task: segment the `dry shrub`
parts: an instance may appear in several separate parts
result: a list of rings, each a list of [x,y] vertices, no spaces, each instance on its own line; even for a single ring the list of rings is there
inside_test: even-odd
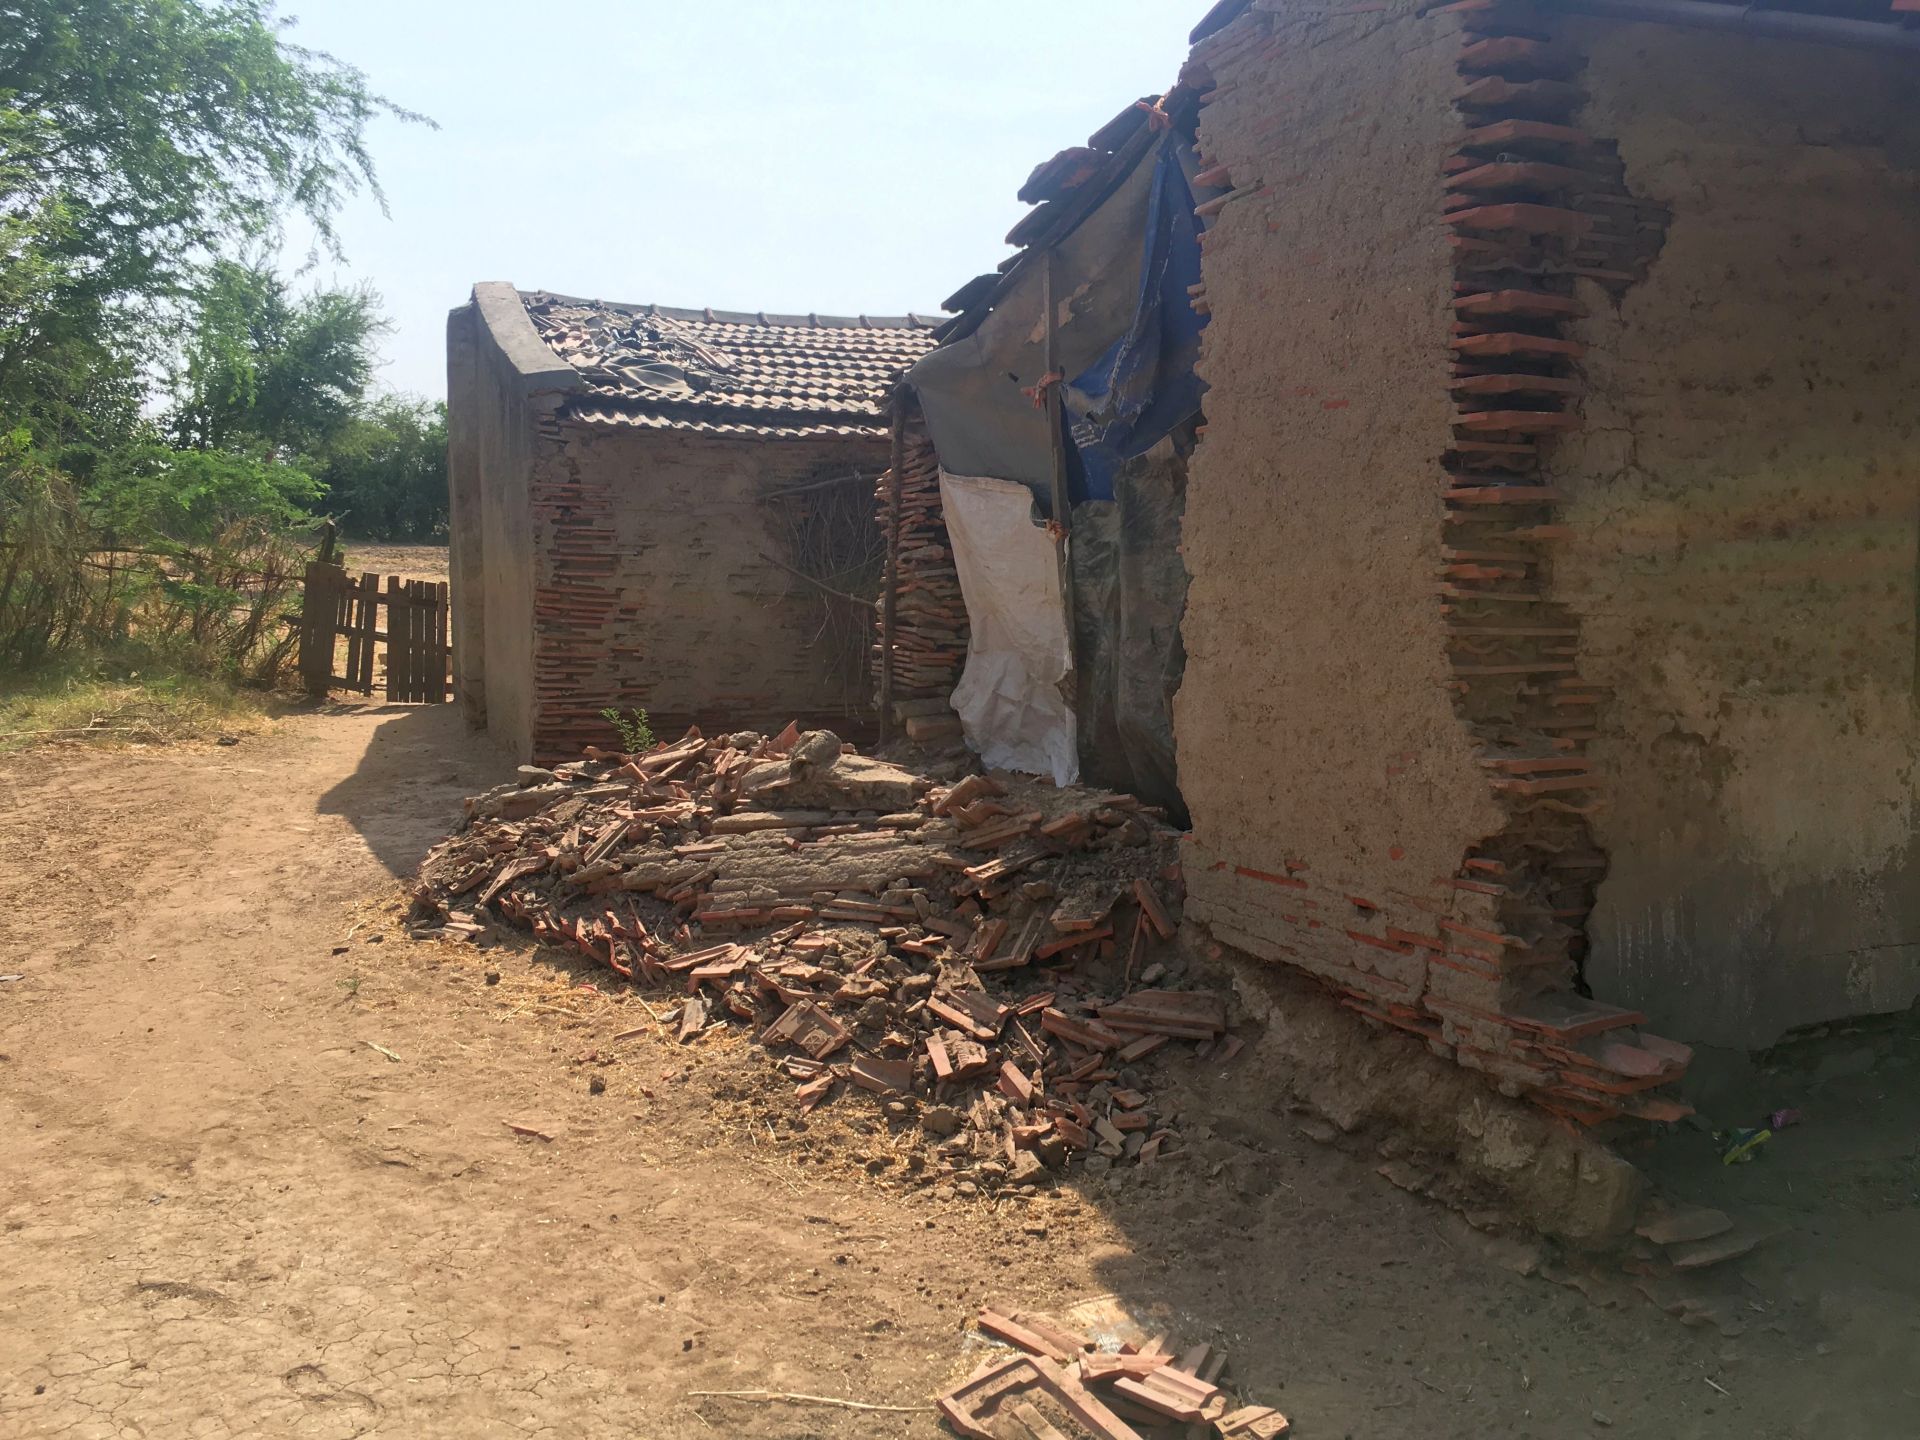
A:
[[[0,451],[0,658],[0,670],[24,671],[61,657],[85,653],[134,656],[139,660],[271,687],[293,657],[305,548],[274,518],[252,517],[226,522],[192,545],[152,537],[136,548],[116,544],[87,513],[70,482],[19,453]]]

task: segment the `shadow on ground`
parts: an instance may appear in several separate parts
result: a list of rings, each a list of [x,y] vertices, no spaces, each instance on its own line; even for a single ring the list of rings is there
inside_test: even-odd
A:
[[[512,775],[511,757],[484,737],[469,732],[459,705],[330,704],[317,710],[320,715],[382,715],[352,774],[326,791],[318,801],[318,813],[342,816],[358,830],[380,863],[398,880],[413,875],[427,849],[459,824],[460,811],[447,803],[447,786],[456,786],[461,795],[476,793]]]

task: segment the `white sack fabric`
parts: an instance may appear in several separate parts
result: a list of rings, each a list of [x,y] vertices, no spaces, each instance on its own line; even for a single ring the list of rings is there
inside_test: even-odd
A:
[[[941,499],[971,632],[966,668],[952,698],[968,743],[989,767],[1050,776],[1063,786],[1078,780],[1075,718],[1058,685],[1072,665],[1056,543],[1035,520],[1032,494],[1025,485],[996,479],[957,476],[941,471]]]

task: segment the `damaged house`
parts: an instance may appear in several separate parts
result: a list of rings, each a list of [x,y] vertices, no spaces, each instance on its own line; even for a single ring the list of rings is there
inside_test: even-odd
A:
[[[895,408],[894,470],[879,492],[889,547],[878,678],[893,721],[913,727],[950,700],[970,744],[991,763],[1134,788],[1188,814],[1187,915],[1225,946],[1315,975],[1351,1007],[1574,1122],[1684,1115],[1669,1091],[1695,1044],[1760,1047],[1797,1025],[1909,1006],[1920,993],[1920,896],[1914,848],[1920,478],[1920,33],[1900,23],[1912,0],[1809,0],[1760,8],[1669,0],[1225,1],[1203,19],[1179,83],[1034,172],[1012,260],[961,289]]]
[[[930,325],[918,319],[750,314],[583,301],[484,283],[449,319],[449,439],[456,687],[469,716],[523,758],[558,759],[619,739],[602,710],[645,710],[663,735],[702,722],[778,728],[792,718],[845,728],[869,709],[870,600],[880,580],[880,543],[871,508],[872,487],[891,453],[883,407],[888,379],[927,349]]]
[[[1697,1045],[1759,1048],[1799,1025],[1908,1008],[1920,993],[1915,794],[1920,702],[1920,442],[1912,399],[1920,373],[1920,0],[1787,0],[1761,9],[1695,0],[1224,0],[1203,18],[1178,81],[1032,172],[1010,259],[958,289],[942,323],[665,311],[479,286],[449,325],[456,673],[469,713],[527,756],[558,757],[613,738],[603,707],[646,708],[664,735],[688,723],[775,729],[791,718],[859,735],[867,719],[933,743],[959,732],[988,765],[1133,792],[1184,822],[1185,917],[1223,947],[1313,976],[1349,1007],[1574,1124],[1684,1116],[1673,1089]]]

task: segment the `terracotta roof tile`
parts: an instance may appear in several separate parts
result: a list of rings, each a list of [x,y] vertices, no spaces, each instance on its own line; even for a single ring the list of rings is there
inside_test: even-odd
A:
[[[694,310],[582,300],[526,291],[521,298],[537,331],[556,355],[574,367],[581,379],[580,393],[568,412],[581,423],[727,435],[785,437],[883,434],[885,394],[894,377],[930,347],[933,322],[922,317],[847,317]]]

